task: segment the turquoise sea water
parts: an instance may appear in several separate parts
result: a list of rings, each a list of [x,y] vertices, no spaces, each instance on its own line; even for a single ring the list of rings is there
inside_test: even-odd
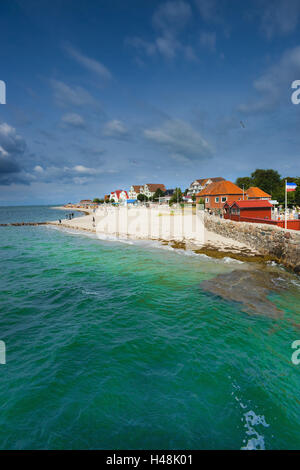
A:
[[[276,266],[265,267],[236,263],[229,259],[223,261],[164,248],[153,242],[122,242],[99,240],[96,236],[48,227],[0,227],[1,276],[0,281],[0,339],[5,341],[7,350],[6,365],[0,365],[0,449],[238,449],[242,448],[291,449],[300,448],[299,422],[300,418],[300,367],[291,363],[292,342],[300,338],[300,319],[299,278]],[[240,285],[234,299],[228,294],[220,295],[220,290],[248,273],[251,277],[239,300]],[[31,221],[35,217],[45,220],[58,218],[63,213],[47,208],[31,208]],[[0,224],[6,218],[15,219],[20,208],[0,209]],[[259,281],[262,271],[267,288],[267,298],[261,296]],[[209,291],[200,284],[210,279]]]

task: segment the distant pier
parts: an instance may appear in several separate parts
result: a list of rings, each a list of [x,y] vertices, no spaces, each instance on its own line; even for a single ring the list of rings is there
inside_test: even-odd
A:
[[[0,224],[1,227],[14,226],[32,226],[45,225],[49,223],[47,222],[17,222],[13,223],[12,221],[12,223]]]

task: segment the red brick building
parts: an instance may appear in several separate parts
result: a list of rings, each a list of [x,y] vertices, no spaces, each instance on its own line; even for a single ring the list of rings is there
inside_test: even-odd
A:
[[[230,204],[235,201],[243,199],[243,196],[246,200],[246,195],[243,190],[233,183],[229,181],[221,181],[212,183],[205,188],[196,195],[196,201],[198,204],[200,200],[203,199],[205,203],[205,208],[210,209],[214,211],[218,209],[222,210],[224,205],[226,202]]]

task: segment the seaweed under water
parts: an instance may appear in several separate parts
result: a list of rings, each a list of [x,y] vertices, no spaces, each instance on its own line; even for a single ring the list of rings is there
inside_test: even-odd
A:
[[[203,281],[200,288],[214,295],[216,295],[228,301],[238,302],[241,306],[242,311],[251,314],[261,315],[276,318],[281,318],[285,313],[279,308],[275,304],[269,297],[273,293],[280,293],[286,289],[287,282],[290,282],[293,275],[283,270],[279,272],[267,269],[263,269],[235,270],[230,273],[220,274],[212,279]]]

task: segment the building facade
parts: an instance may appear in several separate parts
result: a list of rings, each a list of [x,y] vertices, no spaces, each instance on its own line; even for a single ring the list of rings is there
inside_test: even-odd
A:
[[[143,188],[143,186],[141,185],[132,185],[128,193],[129,199],[131,199],[136,200],[138,195],[139,194],[140,194]]]
[[[260,199],[256,200],[242,200],[236,201],[231,204],[225,202],[224,209],[224,218],[238,221],[250,218],[257,219],[262,219],[271,220],[272,216],[272,204],[267,200],[263,200]]]
[[[224,178],[220,177],[215,177],[213,178],[198,179],[194,181],[193,181],[188,189],[187,196],[191,196],[195,195],[199,192],[206,188],[210,184],[215,182],[224,181]]]
[[[110,201],[117,202],[115,203],[122,202],[128,200],[128,194],[126,190],[117,190],[115,191],[110,193]]]
[[[152,197],[155,193],[157,189],[161,189],[165,194],[166,190],[166,189],[164,184],[146,184],[144,185],[132,185],[128,193],[129,199],[137,199],[138,194],[142,194],[144,195],[148,198]]]
[[[155,193],[157,189],[161,189],[161,190],[164,194],[166,191],[165,185],[163,184],[146,184],[142,187],[141,194],[143,194],[149,198],[153,196]]]
[[[233,183],[229,181],[221,181],[212,183],[205,188],[196,195],[196,202],[198,203],[202,200],[204,200],[205,208],[210,210],[217,211],[217,210],[222,211],[223,207],[226,202],[230,204],[237,200],[240,200],[246,197],[242,189]]]

